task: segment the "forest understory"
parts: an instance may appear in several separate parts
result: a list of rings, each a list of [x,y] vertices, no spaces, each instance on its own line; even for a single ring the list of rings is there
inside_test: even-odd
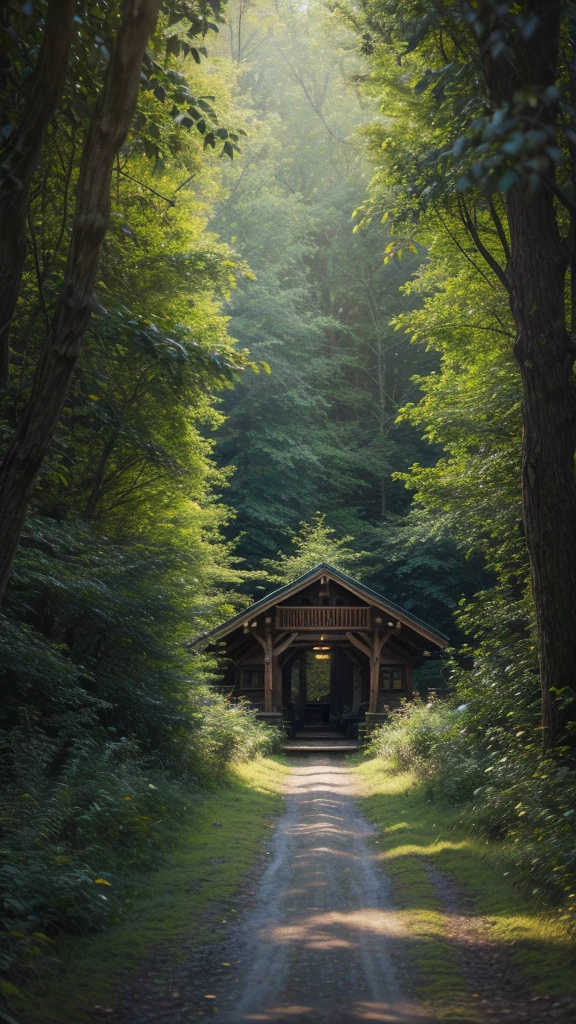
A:
[[[347,769],[342,758],[259,759],[240,769],[219,790],[208,795],[184,824],[162,867],[149,879],[143,878],[123,921],[102,935],[58,943],[59,970],[36,981],[24,995],[9,1002],[23,1024],[83,1024],[98,1019],[139,1024],[209,1018],[245,1020],[235,1011],[255,969],[261,986],[267,975],[257,963],[258,941],[252,924],[260,903],[267,903],[266,870],[274,872],[274,890],[287,886],[286,878],[279,884],[275,860],[279,815],[294,778],[307,787],[303,793],[329,791],[324,808],[339,794],[346,773],[360,796],[360,807],[376,828],[369,842],[376,868],[390,888],[394,939],[387,956],[414,1009],[410,1021],[496,1021],[569,1022],[576,1019],[576,993],[570,932],[545,905],[537,905],[525,890],[521,872],[504,871],[507,856],[500,843],[471,837],[446,800],[431,802],[427,787],[409,772],[398,772],[387,760],[356,754]],[[333,937],[347,935],[345,957],[354,956],[354,913],[339,926],[314,920],[319,889],[304,890],[304,903],[297,908],[302,930],[310,934],[298,941],[312,953],[323,929],[332,928]],[[335,951],[318,946],[316,973],[326,979]],[[337,1020],[338,1008],[327,989],[323,997],[324,1013]],[[300,1004],[314,998],[299,974]],[[282,924],[278,907],[264,909],[269,921]],[[384,934],[378,940],[386,951],[391,938]],[[303,882],[302,866],[295,869]]]
[[[366,762],[350,769],[365,780],[364,812],[381,828],[378,789],[411,776],[406,798],[431,842],[430,807],[452,839],[423,867],[420,854],[407,854],[403,913],[411,915],[410,891],[426,901],[409,926],[429,939],[432,960],[450,945],[475,945],[468,907],[501,936],[526,987],[510,1020],[570,1019],[576,902],[576,504],[573,324],[576,320],[576,93],[573,0],[529,0],[522,4],[379,0],[334,1],[108,0],[104,3],[11,0],[0,12],[0,679],[0,1022],[78,1021],[76,985],[87,986],[86,1006],[107,1006],[106,968],[92,969],[127,946],[142,964],[164,909],[167,935],[181,935],[196,908],[165,909],[178,851],[189,836],[221,833],[206,820],[219,806],[239,851],[233,872],[216,866],[213,905],[232,899],[281,806],[280,737],[261,726],[248,704],[231,704],[217,690],[224,666],[190,641],[322,561],[334,565],[450,637],[446,653],[421,658],[414,670],[415,695],[372,739]],[[449,959],[443,986],[474,1000],[475,974],[469,959]],[[440,918],[461,887],[464,896],[450,926]],[[415,994],[441,1013],[424,984]]]

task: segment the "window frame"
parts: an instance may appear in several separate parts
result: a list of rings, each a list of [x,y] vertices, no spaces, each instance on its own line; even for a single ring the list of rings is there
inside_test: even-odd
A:
[[[380,665],[378,692],[381,694],[398,694],[406,691],[406,678],[405,665],[400,664],[396,665]],[[394,674],[399,673],[399,686],[394,686]],[[387,672],[389,677],[387,686],[384,685],[383,674]]]
[[[240,692],[245,692],[264,691],[264,666],[251,666],[249,667],[241,667],[240,688]],[[257,685],[247,683],[246,678],[248,676],[257,676],[260,680]]]

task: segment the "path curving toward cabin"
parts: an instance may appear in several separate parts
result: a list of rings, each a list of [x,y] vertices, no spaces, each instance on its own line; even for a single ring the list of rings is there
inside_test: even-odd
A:
[[[396,964],[398,944],[405,934],[398,914],[394,910],[387,882],[376,866],[369,840],[373,830],[362,815],[355,795],[353,777],[342,758],[321,756],[294,759],[287,798],[287,808],[270,847],[271,861],[262,879],[256,905],[245,924],[237,953],[246,968],[234,992],[220,1003],[220,1020],[232,1024],[248,1022],[284,1022],[292,1024],[350,1024],[359,1020],[417,1024],[434,1019],[426,1009],[415,1006],[405,993]]]

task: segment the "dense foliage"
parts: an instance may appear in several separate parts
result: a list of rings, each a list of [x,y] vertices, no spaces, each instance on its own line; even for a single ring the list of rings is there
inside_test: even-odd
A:
[[[221,465],[235,467],[226,496],[236,513],[229,535],[241,533],[238,550],[253,570],[286,548],[300,521],[310,522],[320,510],[328,525],[367,553],[364,580],[447,631],[460,594],[477,589],[480,565],[467,562],[447,538],[437,541],[405,521],[411,498],[395,475],[417,461],[430,465],[440,449],[421,441],[421,430],[398,418],[400,408],[420,395],[412,376],[430,371],[438,362],[423,338],[415,345],[390,322],[422,301],[401,290],[422,262],[424,249],[417,245],[404,261],[383,263],[382,256],[389,239],[378,225],[354,234],[353,211],[362,201],[372,173],[358,129],[368,125],[377,107],[361,87],[367,64],[348,28],[319,4],[302,9],[289,3],[276,7],[273,18],[265,4],[231,4],[226,39],[238,64],[239,84],[250,105],[251,136],[243,143],[246,161],[225,168],[230,191],[214,222],[220,234],[243,252],[258,280],[242,280],[230,299],[231,331],[254,357],[269,363],[271,375],[245,375],[235,389],[224,396],[225,423],[217,435],[216,457]]]
[[[497,652],[479,649],[474,672],[457,680],[458,700],[417,703],[393,713],[390,724],[376,732],[370,747],[372,753],[387,759],[396,769],[413,771],[426,785],[430,800],[444,800],[459,808],[466,828],[501,842],[501,865],[503,874],[514,868],[514,879],[522,881],[529,892],[540,900],[560,906],[573,929],[576,923],[576,907],[574,893],[576,835],[574,817],[574,798],[576,775],[573,765],[559,763],[558,758],[543,753],[537,724],[539,716],[539,688],[532,662],[509,662],[511,648],[500,647]]]
[[[270,738],[242,706],[230,709],[207,688],[208,665],[195,663],[183,642],[235,609],[234,587],[241,581],[220,531],[228,513],[213,494],[223,483],[205,434],[220,421],[214,397],[241,373],[260,370],[229,339],[222,303],[248,266],[207,228],[208,217],[222,193],[222,162],[203,150],[201,134],[188,131],[159,86],[142,91],[133,134],[124,146],[114,175],[111,226],[104,243],[90,326],[79,368],[52,449],[43,464],[0,619],[2,843],[4,865],[0,878],[3,923],[0,972],[18,978],[50,960],[52,939],[60,933],[102,927],[119,917],[133,873],[153,866],[180,814],[235,761],[270,749]],[[86,108],[71,109],[66,99],[48,136],[35,177],[28,220],[29,250],[11,338],[11,377],[0,404],[2,440],[7,442],[21,415],[62,280],[86,116]],[[184,102],[210,94],[220,116],[242,122],[231,97],[232,76],[215,63],[196,64],[193,54],[173,48],[162,67]],[[71,89],[85,56],[82,33],[71,69]],[[164,22],[151,49],[151,59],[165,48]]]
[[[112,177],[112,210],[79,367],[48,456],[43,463],[0,619],[2,836],[0,970],[18,980],[50,961],[53,937],[106,926],[121,913],[134,873],[151,868],[169,843],[174,822],[232,762],[270,749],[272,741],[243,706],[230,708],[208,688],[214,664],[189,654],[183,644],[267,590],[326,560],[346,570],[452,636],[452,661],[421,665],[418,683],[452,688],[450,700],[403,710],[375,741],[374,750],[426,777],[433,792],[458,802],[474,827],[504,839],[538,892],[563,898],[574,888],[574,761],[566,746],[541,754],[538,658],[521,496],[521,383],[513,353],[515,326],[501,274],[509,245],[502,194],[483,191],[486,173],[511,174],[492,136],[487,149],[493,168],[471,162],[476,136],[457,144],[477,106],[457,106],[480,86],[477,63],[438,63],[437,3],[372,2],[334,5],[232,1],[217,38],[199,16],[189,28],[195,4],[167,3],[144,63],[138,109]],[[63,281],[83,140],[96,83],[106,67],[119,7],[114,3],[87,6],[75,30],[68,76],[33,177],[22,287],[11,333],[11,379],[0,400],[0,442],[5,448],[23,414]],[[42,21],[27,22],[29,5],[10,4],[0,26],[9,41],[0,80],[7,116],[0,126],[6,159],[23,100],[17,84],[30,74]],[[523,136],[517,140],[525,171],[533,154]],[[35,46],[20,44],[27,30]]]

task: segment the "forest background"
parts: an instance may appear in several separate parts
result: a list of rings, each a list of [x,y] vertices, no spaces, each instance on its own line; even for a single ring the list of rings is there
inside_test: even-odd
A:
[[[391,168],[397,148],[427,131],[426,56],[413,47],[402,65],[392,41],[377,41],[357,10],[232,0],[218,34],[207,37],[208,55],[167,45],[174,27],[162,21],[151,46],[183,100],[152,78],[141,92],[134,125],[113,173],[111,225],[104,243],[90,323],[73,389],[39,479],[0,619],[5,866],[0,873],[5,922],[0,941],[1,970],[18,981],[47,958],[52,934],[103,927],[119,917],[124,896],[112,885],[105,902],[93,882],[153,867],[169,837],[170,819],[233,760],[269,749],[270,740],[241,708],[232,711],[206,687],[215,665],[190,657],[183,643],[270,588],[325,558],[451,635],[454,646],[450,663],[431,660],[418,671],[421,688],[449,685],[452,699],[404,713],[377,749],[426,773],[432,785],[460,802],[473,826],[505,839],[538,895],[568,905],[574,877],[574,766],[567,748],[541,754],[538,676],[520,494],[520,383],[511,348],[514,332],[505,291],[476,255],[457,208],[430,209],[400,251],[382,216],[398,197]],[[30,392],[32,375],[62,279],[90,95],[90,74],[107,61],[107,23],[79,22],[75,63],[35,175],[28,221],[28,256],[11,341],[11,375],[0,405],[2,441],[7,444]],[[213,125],[232,133],[242,152],[213,151],[172,107],[193,102]],[[10,74],[23,71],[18,46],[3,80],[4,94],[16,97],[1,127],[7,145],[19,108]],[[9,17],[23,37],[32,30],[26,5],[13,5]]]

